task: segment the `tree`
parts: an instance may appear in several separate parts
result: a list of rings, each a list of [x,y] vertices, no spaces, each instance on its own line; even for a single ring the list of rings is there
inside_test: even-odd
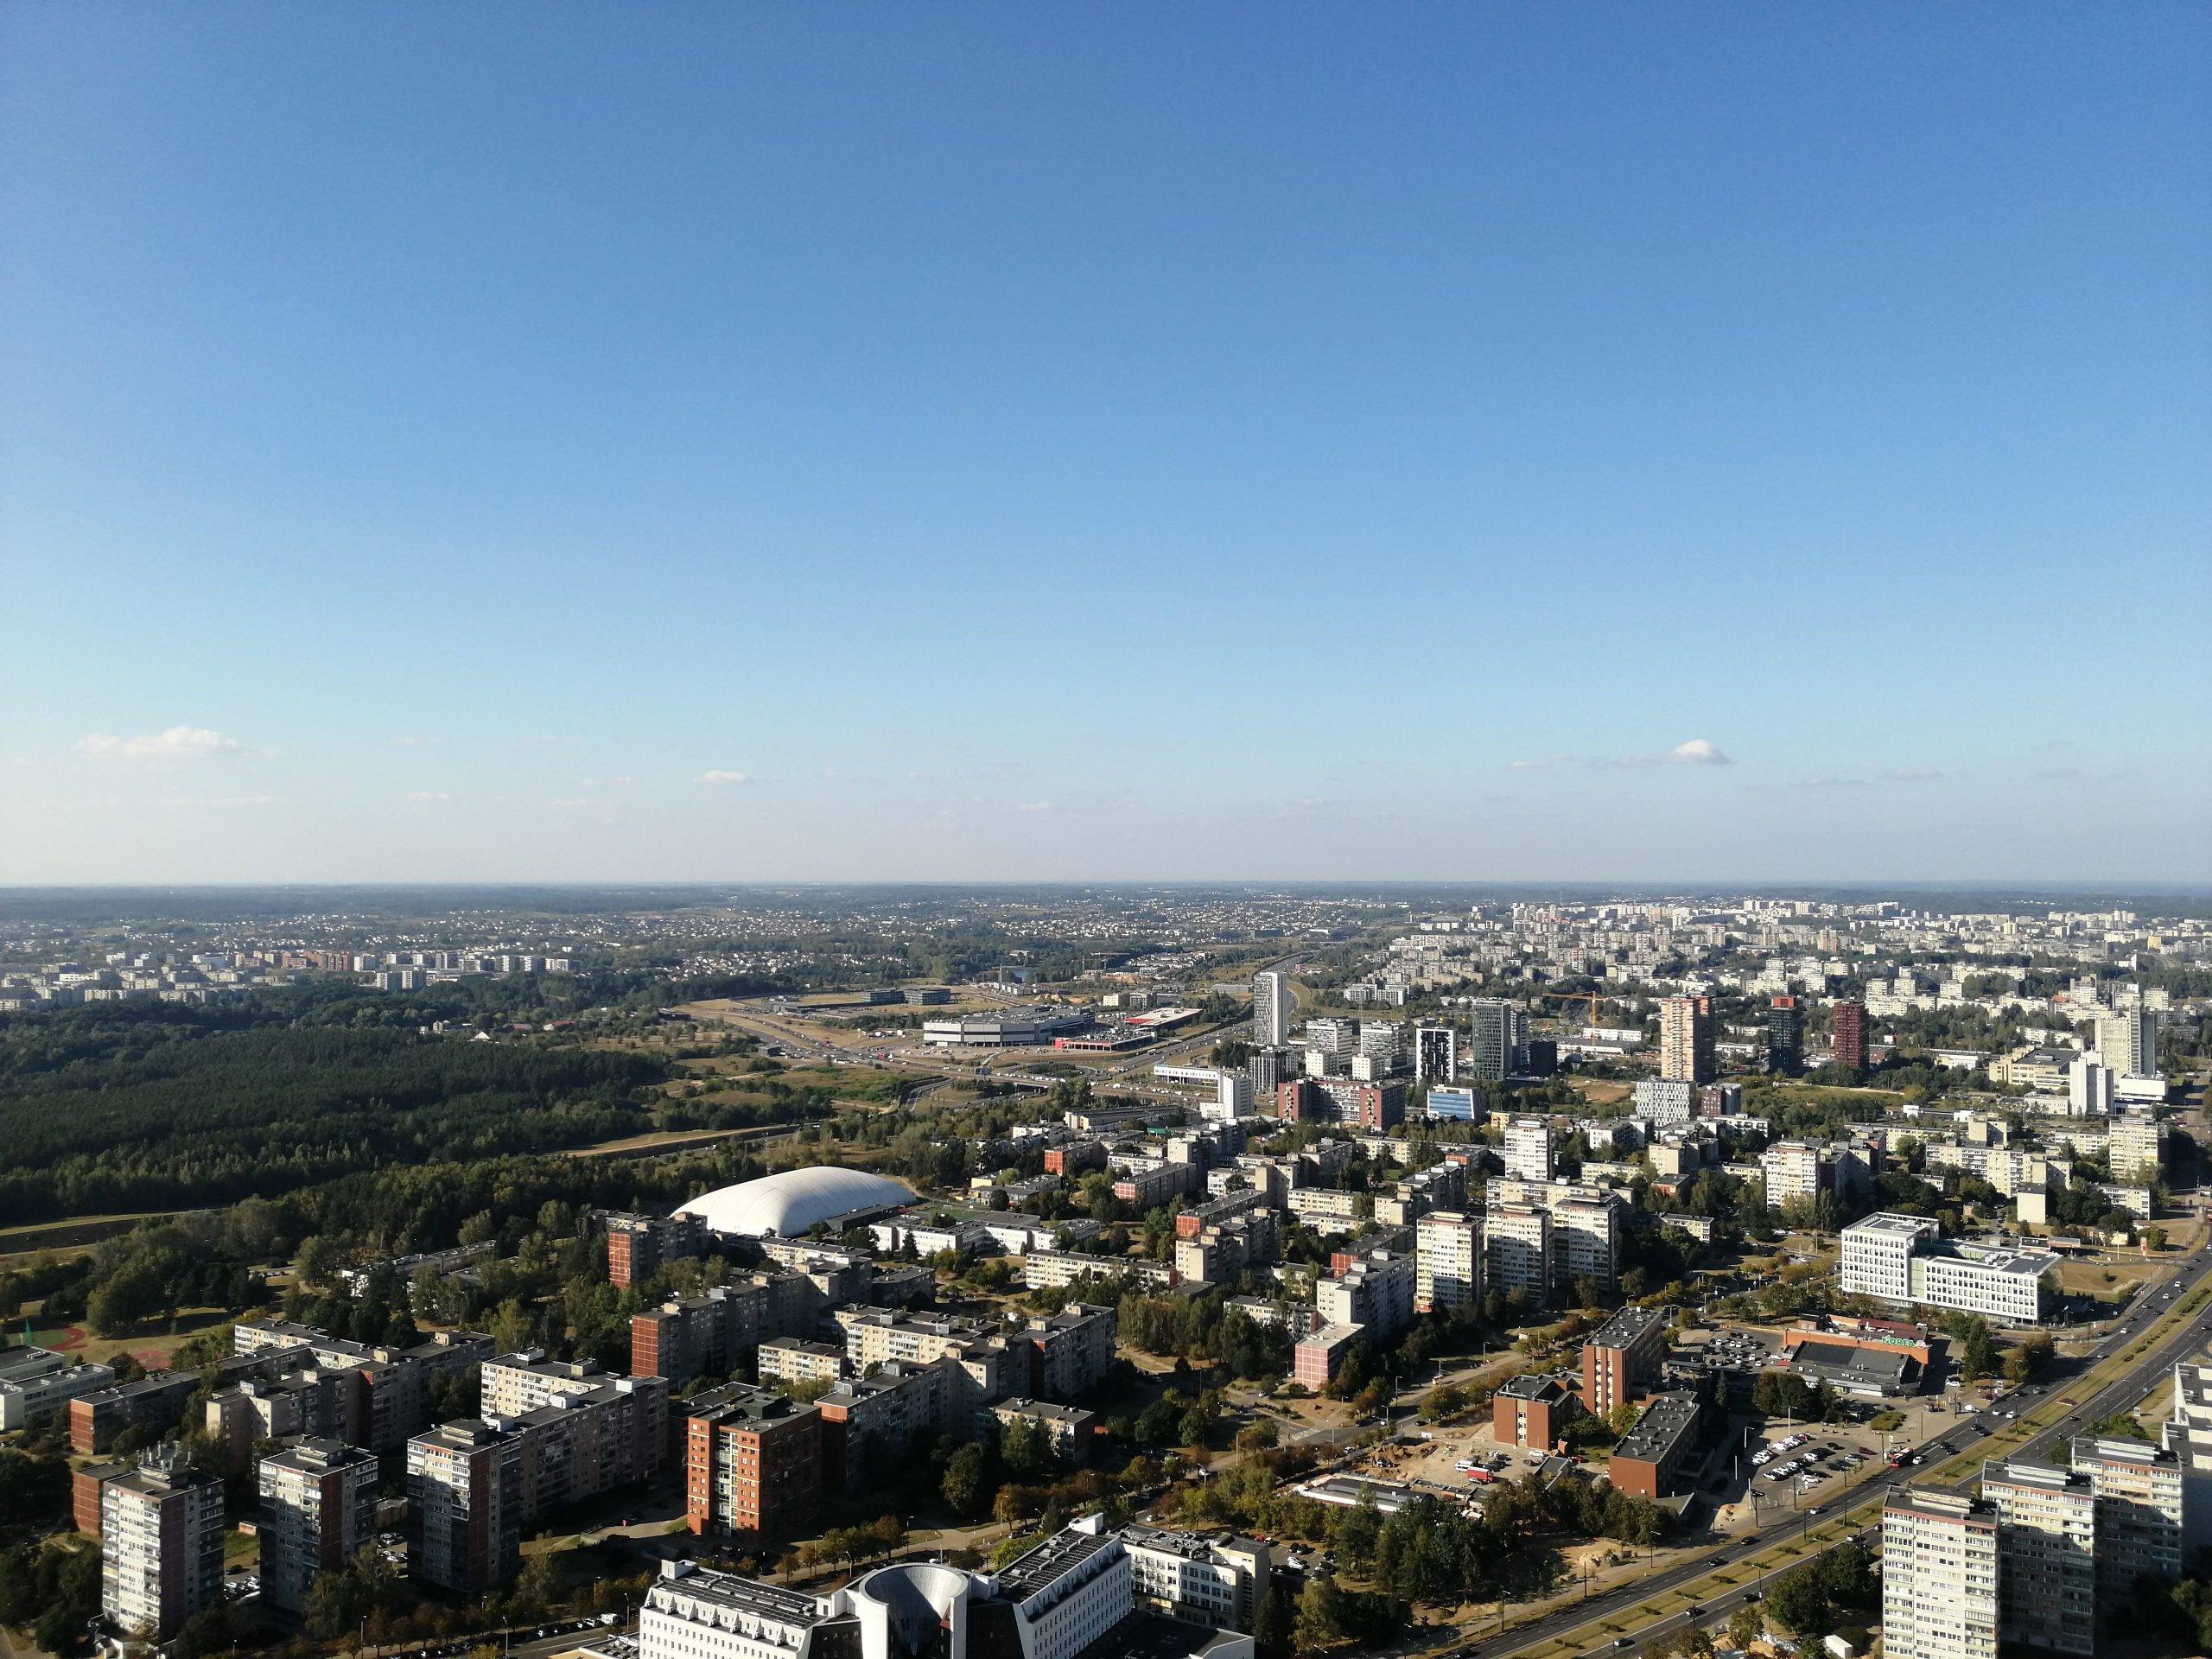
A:
[[[1278,1590],[1264,1597],[1255,1612],[1252,1633],[1257,1652],[1264,1659],[1291,1659],[1294,1649],[1295,1617],[1287,1595]]]
[[[1740,1651],[1745,1649],[1764,1633],[1764,1618],[1757,1605],[1748,1602],[1739,1606],[1731,1616],[1726,1629],[1730,1646]]]
[[[1293,1631],[1294,1648],[1301,1654],[1317,1651],[1334,1645],[1348,1634],[1343,1595],[1332,1576],[1322,1575],[1310,1580],[1300,1595]]]
[[[1975,1318],[1961,1341],[1958,1352],[1957,1367],[1962,1381],[1970,1384],[1991,1375],[1996,1368],[1995,1344],[1990,1328],[1985,1320]]]
[[[948,1460],[940,1489],[947,1504],[963,1518],[975,1516],[979,1511],[988,1482],[989,1471],[987,1455],[982,1446],[972,1442],[960,1446]]]
[[[2031,1336],[2014,1347],[2006,1354],[2004,1363],[2005,1376],[2015,1384],[2035,1376],[2056,1357],[2055,1342],[2050,1333],[2039,1332]]]

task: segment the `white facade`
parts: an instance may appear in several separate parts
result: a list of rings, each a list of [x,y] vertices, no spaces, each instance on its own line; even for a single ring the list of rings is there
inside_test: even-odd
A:
[[[1255,975],[1253,981],[1253,1041],[1262,1046],[1281,1046],[1287,1042],[1295,1006],[1287,974],[1280,970],[1267,970]]]
[[[1482,1258],[1481,1226],[1477,1217],[1458,1211],[1437,1211],[1420,1218],[1417,1227],[1417,1266],[1415,1307],[1422,1313],[1474,1306],[1480,1300]]]
[[[1999,1529],[1991,1506],[1962,1497],[1908,1488],[1886,1503],[1883,1520],[1883,1644],[1889,1659],[1995,1659],[1998,1651]]]
[[[1505,1127],[1503,1155],[1506,1175],[1527,1180],[1549,1182],[1553,1174],[1553,1149],[1551,1125],[1544,1118],[1515,1117]]]

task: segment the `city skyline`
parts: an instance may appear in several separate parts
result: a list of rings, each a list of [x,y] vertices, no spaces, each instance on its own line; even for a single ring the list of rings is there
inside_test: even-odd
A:
[[[187,16],[21,8],[0,20],[0,880],[11,882],[1035,880],[2189,881],[2212,869],[2212,669],[2187,628],[2209,595],[2208,218],[2189,157],[2208,142],[2205,13],[1703,13],[1283,14],[1271,32],[1167,9],[945,16],[683,14],[657,33],[586,11],[532,35],[505,14],[306,14],[238,6]]]

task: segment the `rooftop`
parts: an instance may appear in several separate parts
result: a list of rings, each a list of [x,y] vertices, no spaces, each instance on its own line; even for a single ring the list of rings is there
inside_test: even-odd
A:
[[[719,1424],[779,1421],[814,1411],[813,1406],[802,1406],[786,1395],[764,1387],[735,1382],[700,1394],[683,1407],[685,1416]]]
[[[701,1567],[689,1561],[664,1561],[661,1578],[654,1581],[648,1591],[648,1604],[668,1611],[678,1611],[670,1604],[679,1598],[710,1608],[727,1608],[799,1627],[810,1626],[830,1618],[829,1604],[822,1599],[735,1574]]]
[[[1626,1307],[1612,1316],[1603,1327],[1586,1339],[1586,1344],[1603,1349],[1624,1349],[1632,1345],[1656,1327],[1663,1327],[1667,1322],[1667,1315],[1657,1308]]]
[[[1109,1534],[1085,1532],[1069,1526],[1014,1560],[997,1574],[1000,1593],[1011,1602],[1027,1600],[1084,1564],[1093,1555],[1117,1541]]]
[[[1700,1414],[1700,1402],[1691,1395],[1676,1393],[1656,1395],[1625,1436],[1618,1442],[1612,1454],[1615,1459],[1662,1463],[1695,1427]]]

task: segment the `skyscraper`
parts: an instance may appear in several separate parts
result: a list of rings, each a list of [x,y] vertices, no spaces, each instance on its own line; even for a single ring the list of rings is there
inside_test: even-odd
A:
[[[1500,1082],[1513,1075],[1526,1042],[1527,1014],[1518,1005],[1502,1000],[1480,998],[1473,1003],[1468,1072],[1476,1079]]]
[[[1661,1043],[1661,1078],[1700,1084],[1711,1082],[1716,1074],[1711,998],[1701,995],[1682,995],[1666,998],[1662,1004]]]
[[[1294,1007],[1287,974],[1281,970],[1269,969],[1255,975],[1253,981],[1253,1041],[1260,1046],[1276,1046],[1287,1043]]]
[[[1794,1074],[1802,1069],[1803,1038],[1803,1012],[1794,995],[1778,995],[1772,997],[1769,1012],[1768,1058],[1770,1071]]]
[[[1458,1076],[1456,1032],[1448,1027],[1424,1025],[1416,1029],[1414,1051],[1415,1075],[1417,1081],[1449,1083]]]
[[[1832,1012],[1832,1045],[1834,1063],[1858,1071],[1866,1071],[1870,1060],[1866,1006],[1862,1001],[1844,1001],[1834,1003]]]

